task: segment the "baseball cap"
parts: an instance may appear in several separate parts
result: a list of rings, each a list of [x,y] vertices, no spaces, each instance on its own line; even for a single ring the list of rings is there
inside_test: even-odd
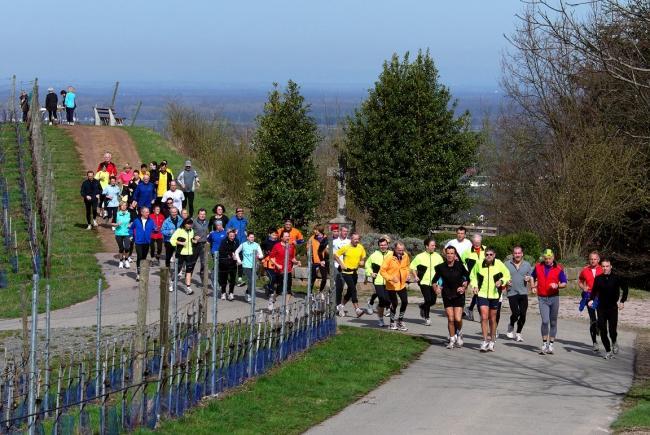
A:
[[[186,160],[185,162],[185,166],[188,167],[188,166],[192,166],[191,163],[191,161],[190,160]]]
[[[339,225],[337,224],[333,224],[330,226],[330,230],[334,231],[335,230],[339,230]]]
[[[550,249],[545,249],[542,254],[545,257],[550,257],[554,256],[554,252]]]

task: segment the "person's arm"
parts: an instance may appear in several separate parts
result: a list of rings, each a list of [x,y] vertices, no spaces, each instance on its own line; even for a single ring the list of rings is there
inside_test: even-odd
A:
[[[626,280],[621,278],[617,277],[618,282],[619,280],[620,287],[622,291],[622,298],[621,296],[619,308],[621,308],[622,309],[624,304],[627,300],[629,291],[629,288]]]
[[[501,284],[501,286],[511,281],[511,275],[509,270],[502,261],[500,264],[500,268],[502,275],[501,280],[500,278]]]
[[[348,245],[345,245],[337,250],[334,255],[334,258],[336,262],[340,265],[342,271],[345,267],[343,260],[341,258],[341,256],[345,254]]]
[[[568,282],[568,280],[565,271],[562,269],[559,275],[559,279],[558,288],[561,289],[566,287]]]
[[[178,242],[178,238],[180,233],[177,228],[177,230],[175,230],[171,237],[170,242],[171,245],[175,247],[180,243],[181,245],[182,243],[183,242]]]
[[[390,263],[392,259],[392,256],[388,254],[384,258],[384,259],[380,268],[379,274],[387,281],[394,282],[399,280],[395,278],[392,274],[392,272],[390,269]]]
[[[374,254],[371,254],[371,255],[365,265],[365,276],[371,278],[369,277],[373,278],[377,276],[373,272],[372,267],[374,260]]]
[[[264,254],[259,244],[257,247],[257,258],[261,260],[262,259],[264,258]]]
[[[240,255],[242,248],[243,245],[239,245],[235,251],[234,250],[233,256],[239,265],[243,264],[242,263],[241,260]]]
[[[537,293],[537,287],[538,283],[537,279],[535,266],[533,265],[532,267],[530,284],[532,293],[535,294]]]
[[[478,284],[477,269],[476,267],[471,270],[470,275],[470,283],[469,285],[475,293],[478,293],[479,289],[478,288]]]

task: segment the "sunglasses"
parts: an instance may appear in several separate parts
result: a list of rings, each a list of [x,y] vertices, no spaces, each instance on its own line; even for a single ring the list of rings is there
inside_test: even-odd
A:
[[[486,253],[485,256],[495,256],[495,254],[493,253]]]

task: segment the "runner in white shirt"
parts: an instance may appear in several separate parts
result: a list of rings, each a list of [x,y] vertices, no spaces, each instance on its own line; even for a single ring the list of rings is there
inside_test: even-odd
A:
[[[456,249],[460,260],[464,253],[472,248],[472,242],[466,238],[466,231],[465,227],[461,226],[456,229],[456,238],[449,241],[445,246],[445,248],[452,246]]]
[[[182,210],[182,204],[185,198],[184,194],[181,190],[177,189],[177,185],[176,181],[170,181],[170,190],[166,191],[162,197],[162,202],[165,203],[170,197],[173,201],[173,205],[179,210]]]
[[[332,232],[333,248],[334,254],[342,247],[350,244],[350,239],[346,236],[348,236],[349,229],[344,226],[340,227],[340,232],[337,224],[333,224],[331,227]],[[335,268],[334,275],[335,283],[336,295],[342,295],[344,287],[344,281],[342,276],[340,272],[340,265],[335,261]],[[344,254],[341,258],[341,261],[344,261]],[[330,255],[334,255],[331,252]]]

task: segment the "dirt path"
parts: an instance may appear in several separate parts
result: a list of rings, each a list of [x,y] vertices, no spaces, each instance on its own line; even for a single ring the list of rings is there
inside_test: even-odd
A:
[[[119,128],[104,126],[65,126],[64,128],[72,137],[75,141],[77,150],[84,166],[84,170],[96,170],[99,162],[103,160],[103,154],[107,151],[112,153],[112,159],[120,171],[127,161],[132,167],[137,168],[141,162],[135,146],[127,132]],[[115,251],[115,242],[111,227],[100,225],[99,232],[104,251],[111,252]]]

